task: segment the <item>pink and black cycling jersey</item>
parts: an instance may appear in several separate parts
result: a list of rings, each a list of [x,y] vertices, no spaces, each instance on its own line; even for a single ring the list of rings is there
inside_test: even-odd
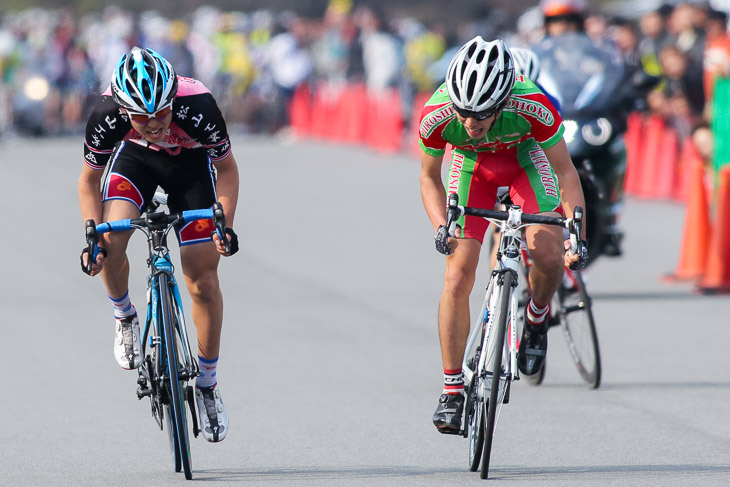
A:
[[[133,129],[129,119],[112,97],[110,87],[103,93],[101,101],[97,103],[87,123],[84,148],[84,161],[90,168],[103,169],[107,164],[116,144],[122,141],[131,141],[154,150],[165,151],[173,156],[179,154],[182,148],[205,148],[213,162],[221,161],[230,153],[231,147],[226,125],[221,113],[210,91],[198,80],[178,76],[178,90],[173,103],[173,116],[165,141],[149,145],[142,136]]]
[[[532,81],[518,74],[512,93],[505,107],[500,113],[487,133],[480,139],[471,138],[457,116],[444,84],[440,86],[424,106],[419,127],[420,147],[425,153],[435,157],[443,157],[448,145],[453,146],[451,166],[448,173],[447,193],[458,193],[460,202],[472,207],[491,208],[495,205],[497,188],[508,185],[514,203],[520,205],[527,212],[560,211],[560,194],[558,180],[543,150],[551,147],[560,141],[564,132],[561,117],[544,93]],[[485,219],[473,217],[462,217],[460,223],[465,237],[482,240],[488,224]]]
[[[167,205],[172,212],[209,207],[217,200],[214,163],[225,159],[232,151],[225,122],[214,98],[203,84],[194,79],[178,77],[178,90],[173,102],[172,116],[165,138],[160,142],[150,143],[133,128],[128,116],[114,100],[108,88],[93,110],[87,123],[84,150],[85,164],[92,169],[101,170],[108,167],[101,185],[101,201],[123,200],[135,205],[140,212],[144,211],[159,185],[168,195]],[[181,245],[209,242],[213,225],[211,220],[203,220],[185,225],[177,229]]]

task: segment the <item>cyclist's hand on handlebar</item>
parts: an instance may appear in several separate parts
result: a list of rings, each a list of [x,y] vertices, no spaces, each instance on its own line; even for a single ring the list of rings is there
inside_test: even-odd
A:
[[[228,241],[230,245],[230,253],[227,252],[225,242],[218,233],[217,231],[212,232],[211,238],[216,246],[216,249],[221,255],[228,256],[234,255],[239,249],[239,243],[237,234],[235,233],[233,229],[229,227],[225,227],[225,231]]]
[[[441,224],[438,228],[434,238],[436,250],[442,254],[451,256],[458,245],[458,239],[454,237],[449,236],[446,226]],[[460,227],[457,226],[455,234],[456,232],[457,236],[460,232]]]
[[[86,247],[83,248],[80,257],[80,261],[81,267],[83,272],[91,276],[94,276],[100,273],[103,267],[103,262],[107,255],[107,250],[97,245],[96,257],[91,267],[91,269],[89,272],[88,265],[88,255],[89,249]]]
[[[586,242],[582,241],[578,248],[577,252],[573,253],[571,250],[571,243],[570,239],[565,239],[564,244],[565,251],[564,258],[564,262],[565,266],[572,270],[578,270],[584,268],[588,260],[588,254]]]

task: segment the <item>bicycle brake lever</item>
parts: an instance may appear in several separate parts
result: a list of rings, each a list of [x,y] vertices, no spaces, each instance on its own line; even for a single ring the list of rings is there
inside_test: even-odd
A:
[[[225,216],[221,202],[216,202],[213,206],[215,231],[223,242],[226,254],[231,254],[231,245],[229,239],[225,230],[226,228],[226,221]]]
[[[98,235],[96,231],[96,225],[93,219],[88,219],[85,224],[85,231],[87,246],[87,260],[85,272],[90,275],[94,263],[98,254]]]

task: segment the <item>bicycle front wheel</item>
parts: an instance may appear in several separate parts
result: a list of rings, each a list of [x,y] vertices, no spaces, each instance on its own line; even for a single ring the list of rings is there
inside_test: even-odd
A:
[[[502,405],[506,399],[509,392],[510,378],[509,354],[505,353],[506,341],[506,331],[510,321],[510,301],[512,293],[512,283],[514,276],[513,271],[508,271],[503,274],[503,282],[496,287],[495,292],[499,293],[494,323],[496,327],[488,345],[487,368],[487,375],[485,384],[489,386],[489,400],[486,406],[486,419],[484,441],[484,447],[482,455],[482,465],[480,477],[485,480],[488,476],[494,433]]]
[[[563,330],[571,355],[582,378],[590,388],[599,388],[601,379],[601,361],[598,340],[596,332],[591,299],[587,291],[581,271],[572,271],[572,275],[575,285],[575,289],[565,289],[562,285],[559,291],[560,305],[560,317]]]
[[[176,472],[183,471],[186,479],[192,479],[192,472],[186,408],[186,379],[180,377],[178,372],[182,369],[178,352],[178,339],[176,331],[178,324],[172,297],[169,286],[171,285],[166,276],[161,275],[159,279],[159,286],[163,334],[164,336],[167,367],[165,385],[168,395],[167,413],[172,452]]]
[[[478,397],[478,391],[481,380],[475,372],[467,390],[467,399],[466,404],[468,424],[469,450],[469,461],[470,471],[474,472],[478,469],[481,459],[484,441],[484,420],[485,416],[484,411],[484,401]]]

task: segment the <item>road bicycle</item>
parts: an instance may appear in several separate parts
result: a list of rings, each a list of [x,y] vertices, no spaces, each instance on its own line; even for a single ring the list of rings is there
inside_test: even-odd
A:
[[[191,350],[184,318],[181,298],[167,244],[167,237],[170,231],[179,226],[195,222],[200,225],[212,225],[211,231],[216,231],[226,245],[226,251],[230,254],[230,246],[225,231],[225,217],[221,204],[217,202],[209,209],[189,210],[171,214],[161,211],[156,211],[160,204],[166,204],[166,197],[158,193],[140,218],[119,220],[97,224],[92,220],[86,220],[87,251],[95,257],[88,260],[87,272],[97,254],[99,236],[106,232],[139,230],[146,234],[148,243],[147,312],[141,339],[143,363],[138,370],[137,395],[140,400],[144,397],[150,398],[152,416],[161,430],[167,429],[175,473],[183,471],[186,479],[192,479],[192,467],[188,429],[188,407],[190,412],[193,436],[199,435],[193,388],[189,383],[199,375],[198,363]]]
[[[448,198],[447,227],[450,236],[454,236],[457,222],[464,214],[486,218],[500,229],[500,242],[497,251],[497,259],[487,286],[483,304],[468,338],[462,367],[467,385],[463,436],[470,439],[469,458],[470,471],[476,471],[481,466],[480,477],[486,480],[488,476],[494,433],[502,405],[509,402],[512,382],[520,379],[517,364],[518,342],[518,293],[519,268],[522,257],[521,251],[522,231],[527,225],[540,224],[561,226],[569,231],[571,243],[571,253],[579,252],[583,209],[576,206],[573,218],[558,217],[523,213],[519,206],[510,204],[505,211],[458,206],[458,195],[451,193]]]

